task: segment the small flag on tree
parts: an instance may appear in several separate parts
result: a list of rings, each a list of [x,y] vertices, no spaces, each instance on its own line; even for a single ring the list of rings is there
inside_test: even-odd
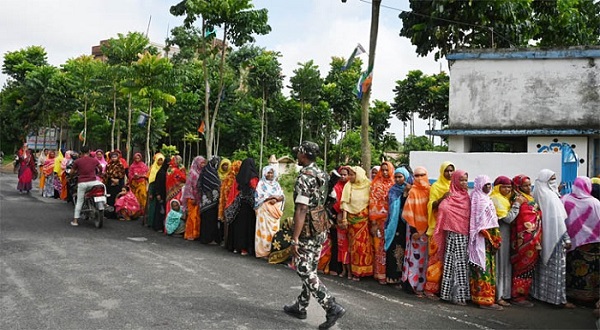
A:
[[[369,69],[361,74],[359,78],[355,87],[355,93],[358,99],[362,99],[363,94],[369,91],[371,87],[373,76],[372,68],[369,68]]]
[[[362,45],[359,42],[355,48],[352,53],[347,62],[342,69],[342,71],[344,71],[348,69],[350,67],[354,60],[356,56],[358,56],[366,52]]]
[[[83,130],[79,133],[78,139],[79,137],[79,140],[83,142],[85,140],[85,136],[86,134],[85,129]]]
[[[197,131],[201,134],[204,135],[205,129],[205,123],[206,122],[202,121]]]

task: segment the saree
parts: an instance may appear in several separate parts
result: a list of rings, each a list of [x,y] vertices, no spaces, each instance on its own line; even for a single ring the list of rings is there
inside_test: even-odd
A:
[[[352,275],[356,278],[371,276],[373,275],[373,249],[371,241],[371,235],[369,231],[368,221],[368,208],[365,208],[357,214],[348,214],[348,220],[349,224],[348,231],[348,235],[350,243],[350,263]]]
[[[180,156],[177,155],[172,157],[171,161],[169,163],[169,167],[166,174],[166,193],[165,206],[166,214],[168,214],[171,209],[170,201],[173,199],[179,200],[181,198],[182,190],[185,184],[186,180],[186,173],[185,169],[182,164],[181,165],[182,160]]]
[[[140,216],[144,213],[146,208],[147,192],[147,180],[148,168],[144,162],[142,161],[142,157],[141,153],[136,153],[134,156],[134,160],[129,168],[129,182],[128,182],[130,189],[134,195],[137,199],[140,207]]]
[[[122,195],[117,197],[115,204],[115,208],[117,215],[122,217],[123,219],[127,221],[135,219],[141,216],[141,209],[138,201],[136,197],[131,190]]]
[[[239,171],[239,169],[242,161],[236,160],[231,165],[227,174],[225,178],[222,182],[221,187],[218,214],[218,218],[223,224],[224,229],[223,232],[223,241],[228,242],[229,224],[225,218],[225,209],[229,202],[229,196],[235,181],[236,176]]]
[[[256,224],[255,247],[255,253],[257,258],[268,256],[271,250],[272,238],[279,229],[280,219],[283,214],[284,201],[278,201],[271,204],[271,198],[284,196],[284,193],[278,181],[278,173],[275,167],[268,165],[263,168],[261,180],[257,184],[255,195]],[[270,180],[267,179],[267,174],[273,170],[273,178]]]
[[[273,238],[271,246],[271,250],[269,254],[268,261],[271,264],[276,264],[286,262],[290,258],[291,252],[291,244],[293,232],[293,226],[294,222],[292,217],[288,217],[288,218],[282,221],[280,229],[276,232]]]
[[[348,265],[350,262],[349,247],[349,243],[347,235],[347,229],[341,227],[338,225],[333,229],[336,231],[337,249],[337,255],[331,258],[337,258],[338,262],[344,265]],[[338,220],[342,213],[341,206],[341,198],[344,186],[348,183],[345,181],[339,180],[333,187],[332,193],[335,193],[336,202],[333,204],[332,208],[336,211],[338,215]]]
[[[17,189],[21,192],[29,192],[32,188],[32,184],[34,173],[36,170],[36,166],[34,157],[31,149],[27,149],[22,155],[19,155],[19,163],[20,165],[18,175],[18,182]]]
[[[187,214],[184,239],[189,240],[194,240],[200,237],[200,229],[201,223],[200,210],[200,206],[199,202],[201,193],[198,189],[198,181],[206,161],[204,157],[200,156],[196,156],[193,161],[188,174],[186,178],[186,182],[182,196],[185,211]]]
[[[54,170],[54,164],[55,160],[53,151],[45,161],[42,170],[42,177],[45,178],[44,183],[42,187],[42,197],[54,197],[54,185],[53,183],[55,179]]]
[[[73,162],[72,155],[72,150],[67,150],[64,157],[61,161],[61,173],[59,177],[60,179],[61,186],[60,195],[60,199],[66,201],[68,196],[68,192],[67,185],[68,181],[67,177],[66,168]]]
[[[529,178],[523,175],[519,175],[513,179],[516,193],[520,194],[527,199],[526,203],[521,204],[518,215],[511,225],[511,238],[510,242],[511,246],[512,282],[511,294],[513,301],[522,301],[528,298],[533,279],[533,271],[540,255],[542,230],[541,225],[541,212],[538,205],[532,196],[522,192],[519,188],[524,180]]]
[[[374,272],[374,278],[381,283],[385,283],[386,279],[386,254],[384,233],[385,231],[385,224],[387,219],[389,206],[388,201],[388,193],[390,189],[394,184],[394,180],[392,175],[393,167],[392,163],[388,162],[384,162],[375,176],[371,184],[369,203],[369,221],[372,226],[376,226],[378,235],[373,236],[374,264],[373,268]]]
[[[424,291],[430,294],[435,294],[439,293],[443,269],[444,252],[445,238],[442,231],[436,233],[437,217],[437,210],[433,210],[433,203],[441,198],[450,188],[450,181],[444,177],[444,172],[448,166],[454,166],[454,164],[448,161],[444,161],[441,165],[439,170],[440,174],[437,181],[431,185],[429,199],[427,206],[428,210],[428,228],[426,233],[429,239],[428,246],[428,261],[426,275],[426,281]]]
[[[485,241],[485,263],[484,268],[471,264],[470,271],[470,282],[471,298],[473,302],[479,305],[489,306],[495,304],[496,298],[496,269],[495,254],[501,243],[501,237],[499,228],[490,228],[479,232],[483,237]]]

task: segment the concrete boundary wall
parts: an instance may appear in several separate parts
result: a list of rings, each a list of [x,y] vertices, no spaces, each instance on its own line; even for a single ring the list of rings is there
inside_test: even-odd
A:
[[[454,163],[457,169],[465,170],[469,175],[469,182],[473,182],[474,178],[478,175],[483,174],[488,175],[493,181],[497,176],[504,175],[512,178],[519,174],[524,174],[530,177],[534,182],[541,169],[547,168],[555,172],[559,183],[561,179],[561,154],[553,154],[545,153],[541,154],[527,153],[465,153],[443,152],[419,151],[412,151],[410,154],[410,165],[413,169],[418,166],[424,166],[428,171],[429,179],[433,181],[437,180],[441,163],[445,161],[450,161]]]

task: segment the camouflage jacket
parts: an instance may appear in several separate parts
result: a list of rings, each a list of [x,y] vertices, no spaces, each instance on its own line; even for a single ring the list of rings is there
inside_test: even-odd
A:
[[[323,171],[317,167],[315,163],[312,163],[307,166],[303,167],[300,171],[296,181],[293,195],[295,203],[304,204],[308,206],[309,210],[314,209],[318,204],[323,205],[325,204],[328,186],[328,175]]]

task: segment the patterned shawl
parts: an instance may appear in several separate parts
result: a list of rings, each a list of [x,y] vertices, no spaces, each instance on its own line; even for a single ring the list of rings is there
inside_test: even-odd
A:
[[[571,251],[583,245],[600,242],[600,201],[594,198],[591,194],[592,184],[589,178],[582,176],[578,176],[575,180],[570,194],[563,196],[562,201],[568,215],[566,222],[567,229],[572,242]]]
[[[222,158],[220,164],[219,163],[218,173],[220,180],[223,181],[231,171],[232,170],[231,166],[231,162],[230,160],[226,158]],[[222,166],[227,165],[227,170],[224,170]]]
[[[399,173],[403,175],[405,179],[405,183],[401,185],[395,184],[389,189],[388,196],[388,210],[389,210],[386,221],[384,234],[385,250],[388,250],[392,242],[395,235],[400,218],[401,208],[401,198],[404,192],[406,185],[407,180],[410,174],[407,169],[403,167],[399,167],[394,171],[394,175]]]
[[[471,208],[469,240],[469,261],[484,270],[486,269],[485,244],[485,238],[480,232],[484,229],[498,228],[498,217],[493,202],[487,193],[483,192],[483,188],[487,183],[491,184],[491,179],[485,175],[479,175],[474,180],[475,184],[474,189],[471,195]]]
[[[427,231],[428,225],[428,220],[427,205],[429,200],[430,188],[429,180],[428,178],[426,169],[422,167],[416,167],[413,173],[422,173],[426,174],[425,176],[415,177],[413,187],[408,191],[408,196],[403,209],[402,216],[409,226],[415,228],[419,234],[423,234]]]
[[[221,180],[219,179],[218,172],[218,167],[221,159],[217,156],[213,156],[206,166],[203,169],[200,175],[197,185],[201,193],[200,211],[203,212],[214,207],[218,207],[219,201]]]
[[[169,168],[167,169],[166,180],[166,200],[167,202],[176,197],[179,193],[184,185],[186,181],[186,172],[184,167],[182,164],[182,160],[180,156],[174,155],[169,163]]]
[[[385,161],[380,167],[380,169],[371,183],[371,186],[369,202],[369,220],[374,221],[386,219],[388,214],[388,193],[390,189],[394,184],[394,180],[392,172],[394,168],[393,163]],[[388,173],[388,178],[384,177],[383,172],[381,169],[384,165],[387,167]]]
[[[468,191],[460,186],[460,178],[468,173],[462,170],[457,170],[451,175],[450,196],[443,200],[438,207],[436,233],[440,232],[441,230],[453,232],[464,235],[469,235],[470,203],[471,203]]]
[[[539,203],[542,214],[542,260],[544,264],[547,264],[554,251],[555,247],[561,242],[563,236],[567,231],[565,223],[567,216],[564,206],[560,200],[558,191],[549,185],[549,180],[555,173],[548,169],[542,169],[539,174],[535,182],[533,194],[534,199]]]
[[[266,199],[276,196],[283,196],[284,194],[282,189],[278,181],[278,171],[274,166],[268,165],[263,168],[262,173],[262,177],[259,182],[256,188],[255,199],[255,209],[262,205]],[[273,169],[274,175],[272,180],[267,180],[266,175]]]
[[[44,176],[51,176],[54,171],[55,156],[49,153],[49,154],[45,161],[43,165],[43,172]]]
[[[219,201],[219,209],[218,213],[219,215],[219,219],[224,220],[224,213],[226,206],[229,206],[228,201],[229,193],[235,181],[236,176],[239,171],[240,166],[242,161],[237,160],[231,163],[229,172],[224,180],[222,180],[221,187],[220,195],[221,197]]]
[[[157,172],[161,169],[161,165],[157,164],[159,159],[165,160],[165,156],[161,153],[158,153],[154,155],[154,161],[150,168],[149,175],[148,174],[149,183],[151,183],[155,181]]]
[[[99,162],[102,168],[102,169],[103,174],[105,170],[108,163],[107,162],[105,158],[104,153],[102,149],[97,149],[95,153],[95,155]],[[98,153],[100,153],[101,158],[98,158]]]
[[[188,174],[187,175],[185,186],[184,185],[182,196],[182,201],[184,201],[184,208],[187,204],[185,201],[189,199],[192,199],[199,202],[201,196],[198,186],[199,179],[202,172],[203,166],[206,160],[203,156],[196,156],[193,161]]]
[[[142,157],[141,153],[135,153],[134,157],[134,161],[132,163],[129,168],[129,179],[130,181],[137,180],[139,181],[144,180],[148,172],[148,168],[146,164],[142,161]],[[140,161],[135,161],[135,156],[139,156],[140,157]],[[140,177],[137,179],[133,179],[136,174]]]
[[[358,214],[363,210],[368,207],[369,203],[370,187],[370,182],[366,175],[365,170],[358,166],[354,166],[350,167],[344,167],[355,174],[356,178],[354,183],[348,182],[343,188],[341,200],[341,208],[351,214]]]
[[[447,167],[451,165],[454,166],[452,162],[446,161],[441,164],[439,171],[439,176],[436,182],[431,185],[429,199],[427,207],[428,211],[428,226],[427,235],[432,236],[435,230],[436,226],[437,218],[437,211],[433,209],[433,203],[441,198],[445,193],[449,191],[450,187],[450,181],[444,177],[444,172]]]
[[[511,206],[510,197],[510,193],[507,197],[501,194],[500,189],[501,185],[512,185],[512,181],[508,177],[504,176],[500,176],[495,179],[494,184],[493,190],[490,196],[496,210],[496,213],[499,219],[505,218],[508,214],[510,210]]]
[[[61,170],[64,171],[69,164],[73,161],[72,156],[72,152],[71,150],[67,150],[64,157],[61,161]]]
[[[125,177],[125,169],[121,163],[121,162],[117,160],[118,161],[113,161],[109,162],[106,168],[105,179],[106,177],[106,184],[110,183],[108,179],[121,179]]]

